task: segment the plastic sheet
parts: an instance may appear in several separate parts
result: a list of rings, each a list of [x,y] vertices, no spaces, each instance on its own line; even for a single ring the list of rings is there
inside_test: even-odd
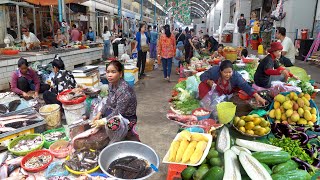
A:
[[[196,98],[198,95],[198,87],[200,83],[195,76],[190,76],[192,77],[188,77],[186,81],[186,90],[187,90],[191,92],[191,94],[196,94]]]
[[[46,179],[53,177],[60,176],[68,176],[69,174],[70,173],[66,170],[64,168],[62,165],[64,163],[60,162],[52,162],[48,167],[45,172],[45,175]]]
[[[109,145],[116,142],[123,140],[126,136],[128,132],[129,128],[129,120],[125,118],[121,115],[116,115],[118,116],[114,116],[107,120],[106,127],[106,132],[110,140]]]

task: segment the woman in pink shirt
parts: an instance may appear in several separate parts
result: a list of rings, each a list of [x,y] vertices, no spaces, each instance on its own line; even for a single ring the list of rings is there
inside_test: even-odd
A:
[[[79,41],[80,33],[81,32],[77,29],[75,24],[74,23],[72,27],[74,28],[71,30],[71,39],[73,42],[78,41]]]
[[[170,79],[172,64],[172,58],[175,57],[176,49],[176,40],[174,34],[170,32],[170,27],[169,25],[165,25],[164,27],[165,33],[160,36],[160,38],[158,48],[159,55],[160,55],[163,67],[164,79],[169,81],[170,83]]]

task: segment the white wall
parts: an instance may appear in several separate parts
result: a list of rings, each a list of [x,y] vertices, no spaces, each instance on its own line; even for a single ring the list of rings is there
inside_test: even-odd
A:
[[[308,31],[311,31],[314,19],[315,14],[313,13],[315,12],[316,0],[290,0],[284,2],[284,12],[286,12],[286,16],[281,22],[281,26],[286,28],[287,32],[287,36],[291,38],[293,40],[295,39],[296,29],[300,29],[305,28],[310,30]]]

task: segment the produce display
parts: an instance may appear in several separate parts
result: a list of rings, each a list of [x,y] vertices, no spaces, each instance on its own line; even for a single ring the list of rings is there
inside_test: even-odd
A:
[[[193,115],[198,116],[204,116],[209,114],[211,113],[202,109],[200,110],[198,110],[194,111]]]
[[[301,81],[296,85],[301,88],[302,92],[307,94],[311,95],[316,92],[314,88],[314,86],[312,86],[310,82],[302,81]]]
[[[309,94],[300,93],[299,96],[296,92],[291,92],[285,96],[281,94],[277,95],[274,99],[274,103],[272,109],[269,113],[269,117],[275,120],[274,122],[276,123],[291,124],[293,125],[298,124],[307,125],[307,124],[312,126],[316,123],[317,119],[317,109],[314,107],[310,107],[310,102],[311,98]]]
[[[114,161],[109,165],[108,169],[108,173],[118,178],[127,179],[137,179],[146,176],[152,172],[152,167],[151,169],[150,165],[147,160],[138,158],[135,156],[125,156],[127,157],[120,158]]]
[[[252,136],[263,136],[269,134],[270,130],[271,130],[270,126],[270,122],[256,114],[253,114],[251,115],[239,117],[235,117],[233,121],[233,125],[237,128],[236,129],[244,134]]]

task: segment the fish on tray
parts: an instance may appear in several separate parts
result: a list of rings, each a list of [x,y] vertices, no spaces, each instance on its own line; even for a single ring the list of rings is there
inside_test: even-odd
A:
[[[73,145],[75,140],[85,138],[97,133],[99,130],[99,128],[93,128],[89,129],[75,136],[72,140],[72,143]]]
[[[6,105],[2,104],[0,104],[0,114],[4,114],[8,112],[8,109]]]
[[[57,132],[51,132],[44,135],[44,136],[47,142],[48,141],[56,141],[65,137],[66,136],[64,132],[60,132],[56,131]]]
[[[21,104],[21,100],[13,100],[15,101],[11,101],[8,106],[9,108],[8,107],[9,111],[10,112],[15,111],[20,104]]]
[[[77,150],[73,153],[71,154],[70,159],[65,161],[63,165],[65,165],[72,169],[72,170],[84,172],[94,168],[98,166],[98,162],[99,152],[97,151],[91,151],[87,149],[82,149],[84,150]]]
[[[0,133],[3,132],[8,132],[16,130],[16,128],[10,127],[0,127]]]
[[[182,115],[170,112],[167,114],[167,118],[170,120],[172,120],[184,123],[192,121],[197,121],[197,117],[192,115]]]
[[[127,157],[120,158],[112,162],[109,166],[107,172],[108,170],[108,173],[118,178],[129,179],[134,179],[141,178],[146,176],[152,172],[152,170],[147,161],[143,159],[138,159],[137,157],[133,156],[125,156]]]
[[[33,149],[38,146],[43,142],[42,138],[39,136],[35,137],[34,139],[30,139],[26,140],[25,139],[21,140],[14,146],[13,147],[12,149],[15,151],[27,151]]]

